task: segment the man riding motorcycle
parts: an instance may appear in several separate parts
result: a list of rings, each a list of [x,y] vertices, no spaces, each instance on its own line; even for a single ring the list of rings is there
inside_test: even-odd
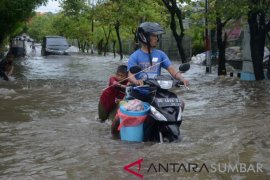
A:
[[[141,23],[137,30],[137,35],[139,40],[141,44],[141,48],[132,53],[128,61],[128,70],[134,66],[139,66],[147,74],[148,78],[153,78],[157,75],[161,75],[161,67],[166,69],[170,73],[172,77],[183,82],[185,86],[189,86],[189,81],[184,79],[180,71],[176,71],[167,55],[162,51],[154,48],[158,45],[159,38],[158,36],[165,33],[162,27],[158,23],[152,22],[145,22]],[[142,80],[138,79],[139,75],[134,76],[134,74],[129,71],[129,82],[130,82],[136,85],[141,85],[143,84]]]
[[[143,80],[141,77],[146,75],[148,79],[153,79],[161,74],[161,68],[165,68],[170,74],[174,79],[179,80],[186,86],[190,85],[189,84],[189,80],[184,79],[180,71],[175,70],[170,60],[166,54],[162,51],[154,48],[157,46],[159,38],[158,36],[165,33],[162,27],[158,23],[152,22],[144,22],[138,27],[137,32],[137,36],[141,44],[141,48],[132,53],[128,61],[128,79],[131,83],[139,86],[143,85]],[[117,128],[119,124],[119,119],[116,118],[113,122],[112,127],[112,134],[118,134]],[[181,107],[183,110],[183,102],[181,102]],[[139,69],[139,72],[133,69]]]

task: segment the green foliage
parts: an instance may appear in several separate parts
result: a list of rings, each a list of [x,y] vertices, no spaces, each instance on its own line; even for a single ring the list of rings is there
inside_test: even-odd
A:
[[[167,18],[167,14],[165,11],[165,9],[159,1],[153,0],[143,0],[139,1],[127,0],[117,0],[119,1],[109,0],[101,3],[94,6],[86,6],[83,0],[62,0],[61,6],[62,6],[64,15],[61,19],[62,22],[57,21],[56,28],[59,26],[59,31],[61,24],[65,24],[66,25],[61,27],[65,29],[64,34],[70,38],[74,38],[80,41],[92,42],[97,46],[99,42],[103,39],[105,43],[106,38],[110,41],[114,41],[117,40],[116,34],[114,30],[116,24],[119,22],[120,28],[121,38],[126,39],[133,38],[135,30],[140,22],[145,20],[150,21],[154,21],[159,22],[165,24]],[[107,37],[109,31],[111,31],[110,37]],[[92,27],[92,22],[94,22],[94,27]]]
[[[86,8],[85,1],[83,0],[62,0],[61,7],[63,8],[65,15],[69,16],[76,17],[80,14],[84,12],[82,11]]]
[[[117,41],[117,37],[114,29],[117,22],[119,22],[120,28],[120,32],[122,40],[134,38],[134,32],[141,21],[154,21],[159,22],[164,25],[167,24],[167,16],[166,10],[160,0],[143,0],[139,1],[127,0],[121,0],[115,1],[111,0],[92,6],[87,6],[84,4],[85,0],[61,0],[61,6],[64,10],[56,15],[50,14],[46,14],[42,16],[35,16],[29,24],[29,35],[38,40],[40,40],[45,35],[54,34],[63,35],[71,39],[76,39],[81,42],[90,42],[96,45],[96,47],[103,38],[104,44],[109,31],[111,31],[110,37],[107,37],[109,42]]]
[[[6,39],[15,35],[24,29],[25,22],[27,21],[30,16],[31,18],[34,9],[38,6],[47,2],[47,0],[19,0],[21,1],[15,0],[1,0],[0,3],[0,26],[1,24],[0,33],[0,45],[2,45],[5,39]]]
[[[103,29],[111,30],[115,28],[115,25],[120,25],[119,29],[121,36],[121,40],[130,39],[134,39],[134,34],[140,22],[145,21],[154,21],[162,23],[160,24],[165,24],[167,17],[167,13],[165,12],[165,8],[161,3],[161,1],[151,0],[142,0],[138,1],[128,0],[119,0],[117,1],[109,0],[104,3],[98,4],[95,8],[95,12],[96,12],[94,17],[99,26],[102,26]],[[114,30],[110,38],[110,42],[116,40],[116,33]],[[105,33],[102,38],[105,39]]]
[[[56,17],[57,16],[51,13],[47,13],[49,14],[42,15],[38,15],[33,17],[31,20],[28,25],[28,33],[30,36],[31,37],[37,41],[41,41],[44,36],[49,35],[55,35],[54,22]]]
[[[185,34],[191,37],[192,39],[192,55],[195,55],[204,51],[205,51],[204,39],[205,25],[205,14],[204,3],[200,2],[188,2],[191,3],[183,7],[183,13],[185,14],[185,18],[189,21],[189,27],[190,28],[186,29]]]

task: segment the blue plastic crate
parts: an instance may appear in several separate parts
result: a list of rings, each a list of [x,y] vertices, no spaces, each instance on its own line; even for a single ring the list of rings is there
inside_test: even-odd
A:
[[[248,72],[241,72],[241,80],[252,81],[256,80],[255,79],[255,77],[254,73]]]

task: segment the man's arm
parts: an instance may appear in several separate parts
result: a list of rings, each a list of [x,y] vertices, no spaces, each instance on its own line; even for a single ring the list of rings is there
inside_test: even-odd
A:
[[[184,79],[181,72],[180,71],[176,71],[172,65],[170,65],[167,69],[167,70],[171,75],[172,77],[183,82],[185,86],[188,86],[189,85],[189,81]]]
[[[132,74],[129,70],[128,75],[128,80],[129,82],[139,86],[143,85],[143,81],[142,80],[138,80],[136,79],[134,74]]]

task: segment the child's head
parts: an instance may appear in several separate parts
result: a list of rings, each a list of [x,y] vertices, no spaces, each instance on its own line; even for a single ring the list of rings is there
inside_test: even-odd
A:
[[[118,66],[116,73],[116,78],[120,81],[121,81],[127,78],[128,74],[127,67],[126,65],[122,65]]]

